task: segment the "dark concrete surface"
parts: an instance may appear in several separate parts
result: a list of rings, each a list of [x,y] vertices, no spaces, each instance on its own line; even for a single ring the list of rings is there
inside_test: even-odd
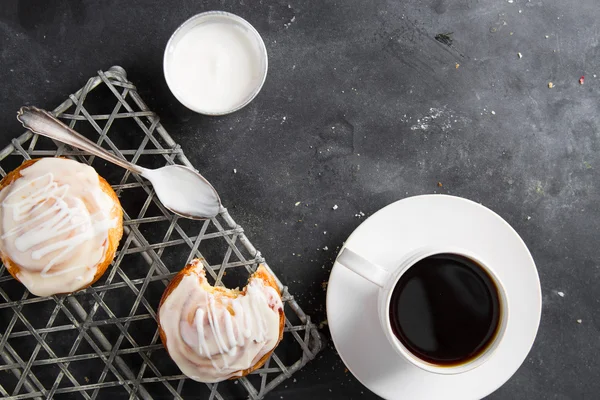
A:
[[[100,1],[96,2],[4,0],[0,6],[1,147],[21,132],[14,113],[23,103],[53,108],[98,70],[121,64],[148,103],[194,163],[218,189],[225,204],[307,312],[317,321],[326,320],[323,282],[327,281],[336,249],[362,220],[354,216],[362,210],[367,216],[397,199],[424,193],[448,193],[478,201],[502,215],[522,236],[538,265],[543,294],[543,314],[537,341],[524,364],[508,383],[488,398],[493,399],[596,399],[600,391],[600,265],[597,254],[600,213],[600,124],[598,94],[600,75],[600,6],[596,0],[563,1],[515,0],[300,1]],[[249,20],[263,36],[269,53],[269,73],[263,90],[249,106],[234,114],[218,118],[196,115],[179,104],[168,90],[162,72],[162,51],[173,29],[193,14],[216,9],[231,11]],[[330,343],[323,354],[267,397],[271,399],[376,399],[348,373]],[[435,40],[435,35],[452,32],[450,47]]]

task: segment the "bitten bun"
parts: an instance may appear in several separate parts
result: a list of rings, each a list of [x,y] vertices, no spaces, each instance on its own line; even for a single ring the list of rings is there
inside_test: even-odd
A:
[[[166,289],[160,303],[158,315],[160,336],[165,347],[174,361],[186,376],[197,381],[211,383],[244,376],[261,367],[267,360],[282,338],[285,320],[280,293],[274,278],[262,264],[250,278],[246,287],[242,291],[211,286],[206,279],[205,272],[201,260],[196,259],[189,264],[174,278]]]

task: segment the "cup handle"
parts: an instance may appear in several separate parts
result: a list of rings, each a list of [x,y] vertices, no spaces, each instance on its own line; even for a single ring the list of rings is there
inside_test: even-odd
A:
[[[345,247],[337,258],[337,262],[341,265],[357,274],[367,280],[382,288],[383,288],[390,278],[390,273],[379,265],[375,264],[349,249]]]

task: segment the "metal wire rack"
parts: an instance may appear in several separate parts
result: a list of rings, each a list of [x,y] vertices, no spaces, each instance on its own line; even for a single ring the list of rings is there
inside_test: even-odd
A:
[[[0,266],[0,396],[9,399],[44,398],[78,398],[93,399],[109,395],[121,398],[182,398],[186,397],[214,399],[243,398],[258,400],[316,356],[323,346],[317,329],[279,280],[286,316],[284,339],[264,366],[246,377],[216,384],[203,384],[187,379],[174,365],[160,341],[156,323],[156,308],[168,281],[193,257],[203,258],[210,278],[214,284],[243,285],[250,274],[264,259],[224,207],[217,217],[206,221],[191,221],[175,217],[158,201],[152,188],[140,177],[106,163],[83,152],[26,131],[0,152],[0,174],[4,176],[27,159],[48,156],[70,157],[90,164],[111,183],[119,196],[124,210],[124,235],[115,259],[100,281],[89,288],[67,296],[34,297],[9,275],[4,266]],[[157,115],[150,111],[121,67],[116,66],[89,79],[86,85],[52,112],[83,134],[121,157],[148,167],[178,163],[192,167],[180,146],[176,144],[161,124]]]

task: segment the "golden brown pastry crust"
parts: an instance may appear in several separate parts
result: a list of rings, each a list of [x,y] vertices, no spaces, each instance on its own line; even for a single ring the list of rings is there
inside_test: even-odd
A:
[[[188,264],[174,277],[165,290],[159,304],[159,311],[157,312],[158,320],[159,334],[164,347],[168,351],[166,336],[160,324],[160,308],[171,293],[179,284],[185,276],[195,274],[196,266],[192,264]],[[247,375],[263,366],[269,358],[283,337],[283,333],[285,324],[285,316],[283,310],[280,310],[279,338],[277,343],[273,349],[262,357],[257,363],[248,369],[241,371],[241,375],[229,379],[236,379]],[[274,277],[269,273],[265,267],[261,264],[248,280],[255,278],[262,279],[266,285],[272,287],[281,297],[281,293]],[[246,294],[246,287],[241,291],[219,287],[213,287],[211,285],[209,290],[213,293],[217,293],[223,296],[233,298]]]
[[[110,196],[116,206],[113,209],[112,217],[117,218],[118,222],[116,226],[108,231],[108,244],[104,259],[104,261],[97,266],[97,271],[92,281],[87,285],[78,290],[82,290],[94,284],[104,273],[113,260],[121,238],[123,233],[123,212],[118,197],[110,185],[105,179],[98,175],[100,186],[103,192]],[[20,171],[28,167],[41,159],[41,158],[24,161],[20,166],[6,175],[0,182],[0,191],[22,176]],[[14,262],[6,255],[0,251],[0,258],[9,272],[15,280],[19,281],[17,275],[22,267]]]

